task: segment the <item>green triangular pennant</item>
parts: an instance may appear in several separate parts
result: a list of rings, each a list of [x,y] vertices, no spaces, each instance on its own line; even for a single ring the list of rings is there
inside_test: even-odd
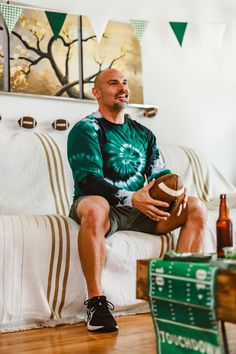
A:
[[[57,39],[60,33],[62,27],[64,23],[65,19],[67,15],[68,14],[63,13],[59,13],[46,11],[47,12],[45,12],[52,30],[53,34],[54,34],[54,38]]]
[[[22,8],[17,6],[14,6],[6,4],[0,4],[0,11],[2,14],[9,32],[10,33],[13,29],[16,23],[21,15],[22,11]]]
[[[149,21],[145,20],[140,20],[130,19],[129,21],[139,41],[141,41],[147,28]]]
[[[170,26],[171,26],[173,30],[180,45],[181,47],[182,45],[183,39],[185,32],[187,24],[187,22],[170,22]]]

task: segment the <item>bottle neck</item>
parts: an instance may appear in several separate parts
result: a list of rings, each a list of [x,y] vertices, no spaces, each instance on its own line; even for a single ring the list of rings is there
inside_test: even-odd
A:
[[[229,219],[229,213],[227,205],[226,198],[221,198],[220,202],[219,213],[219,218],[222,219]]]

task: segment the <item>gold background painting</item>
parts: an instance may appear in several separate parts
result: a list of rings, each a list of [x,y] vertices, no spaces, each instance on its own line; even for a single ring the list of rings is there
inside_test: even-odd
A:
[[[71,15],[67,15],[58,39],[54,39],[52,31],[44,11],[33,11],[25,9],[22,14],[10,36],[10,47],[11,59],[10,63],[11,69],[11,91],[52,96],[60,95],[72,97],[79,97],[78,84],[65,93],[59,94],[60,89],[64,86],[78,79],[78,59],[77,16]]]
[[[130,103],[143,103],[142,73],[141,50],[139,42],[134,32],[132,27],[129,23],[113,21],[108,21],[108,22],[103,36],[99,44],[96,38],[91,38],[95,35],[91,24],[88,17],[83,16],[83,38],[83,48],[84,60],[83,64],[84,84],[84,93],[86,98],[94,98],[91,92],[93,78],[89,81],[87,79],[96,73],[111,66],[121,71],[128,79],[129,85],[131,92],[130,99]]]
[[[108,21],[102,38],[99,44],[88,16],[82,16],[82,43],[78,42],[78,30],[79,16],[67,14],[59,35],[58,39],[55,39],[46,15],[44,11],[24,8],[10,36],[10,92],[40,95],[76,98],[82,97],[88,99],[95,99],[91,92],[95,77],[101,71],[110,67],[120,70],[128,79],[131,92],[130,103],[143,104],[141,49],[139,42],[131,25],[126,22]],[[4,39],[1,20],[0,22],[0,90],[4,91],[3,80],[3,68],[4,62],[3,43]],[[79,49],[81,43],[83,49],[82,65],[83,79],[83,92],[79,93]]]

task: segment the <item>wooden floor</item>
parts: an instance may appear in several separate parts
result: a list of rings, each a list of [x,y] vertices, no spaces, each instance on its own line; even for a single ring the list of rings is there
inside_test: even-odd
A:
[[[152,354],[156,353],[155,336],[152,320],[150,314],[142,314],[142,315],[118,317],[119,332],[104,334],[97,334],[88,332],[84,323],[73,325],[62,326],[53,328],[48,328],[14,333],[0,334],[0,354],[20,354],[24,353],[31,354],[84,354],[88,353],[95,354],[106,354],[115,353],[123,354],[127,353],[142,354]]]
[[[76,325],[71,325],[13,333],[3,334],[0,335],[0,353],[3,354],[64,354],[109,354],[113,353],[120,354],[156,354],[156,342],[152,319],[150,314],[138,315],[118,318],[119,332],[104,334],[96,334],[87,331],[85,324],[81,323]],[[230,349],[230,354],[236,354],[236,325],[227,325],[227,331],[229,335]]]

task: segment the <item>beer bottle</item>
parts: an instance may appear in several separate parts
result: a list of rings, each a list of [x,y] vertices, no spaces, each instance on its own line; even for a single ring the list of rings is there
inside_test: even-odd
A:
[[[219,216],[216,223],[217,239],[217,253],[218,257],[224,257],[224,253],[223,248],[225,247],[229,247],[233,245],[232,228],[232,222],[229,217],[229,213],[227,205],[226,196],[226,194],[221,194],[220,197]]]

